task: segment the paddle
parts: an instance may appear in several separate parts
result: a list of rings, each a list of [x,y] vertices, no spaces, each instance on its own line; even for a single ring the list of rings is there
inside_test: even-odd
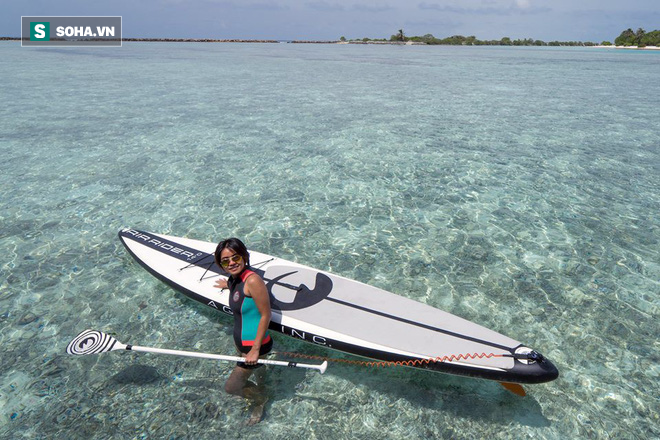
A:
[[[96,354],[119,350],[125,350],[150,353],[174,355],[179,356],[227,361],[231,361],[242,362],[246,360],[243,357],[184,351],[153,348],[122,344],[113,337],[97,330],[86,330],[81,333],[69,343],[66,349],[67,353],[73,355],[83,355]],[[318,370],[322,374],[326,371],[327,365],[327,360],[320,365],[308,364],[304,364],[293,362],[259,359],[258,364],[314,369]]]

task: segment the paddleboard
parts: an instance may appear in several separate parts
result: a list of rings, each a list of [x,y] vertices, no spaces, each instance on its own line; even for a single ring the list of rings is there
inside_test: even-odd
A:
[[[430,306],[363,283],[255,251],[250,251],[251,268],[264,279],[270,296],[272,312],[271,330],[324,347],[380,361],[397,362],[403,365],[453,374],[514,383],[544,383],[558,378],[558,370],[548,359],[520,342],[467,320]],[[130,254],[153,275],[189,297],[230,316],[228,291],[214,288],[215,281],[228,276],[214,261],[215,243],[124,228],[119,233],[119,238]]]

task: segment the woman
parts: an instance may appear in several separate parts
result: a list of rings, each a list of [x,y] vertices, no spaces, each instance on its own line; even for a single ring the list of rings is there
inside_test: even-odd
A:
[[[264,282],[259,275],[250,270],[249,255],[246,247],[238,238],[230,238],[219,243],[215,253],[216,264],[229,274],[228,280],[219,279],[214,286],[221,289],[229,288],[229,304],[234,316],[234,341],[239,352],[245,357],[245,361],[237,363],[225,385],[226,392],[249,399],[254,405],[248,424],[258,423],[262,418],[264,406],[267,400],[263,386],[264,377],[263,370],[257,374],[257,384],[247,381],[256,369],[263,366],[256,362],[262,356],[270,352],[273,344],[272,339],[267,332],[271,317],[270,299]]]

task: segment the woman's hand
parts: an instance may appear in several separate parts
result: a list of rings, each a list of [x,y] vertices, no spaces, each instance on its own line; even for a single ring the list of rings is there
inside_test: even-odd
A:
[[[254,347],[247,353],[245,359],[245,363],[249,365],[252,365],[256,364],[259,358],[259,352],[260,350],[258,348]]]
[[[228,287],[227,280],[220,278],[222,279],[218,279],[215,284],[214,287],[220,289],[225,289]]]

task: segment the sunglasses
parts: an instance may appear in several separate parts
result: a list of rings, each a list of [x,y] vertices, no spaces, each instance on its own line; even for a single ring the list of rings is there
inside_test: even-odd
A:
[[[220,265],[224,268],[227,268],[230,264],[232,262],[239,264],[243,261],[242,255],[236,254],[230,257],[226,258],[222,258],[220,261]]]

